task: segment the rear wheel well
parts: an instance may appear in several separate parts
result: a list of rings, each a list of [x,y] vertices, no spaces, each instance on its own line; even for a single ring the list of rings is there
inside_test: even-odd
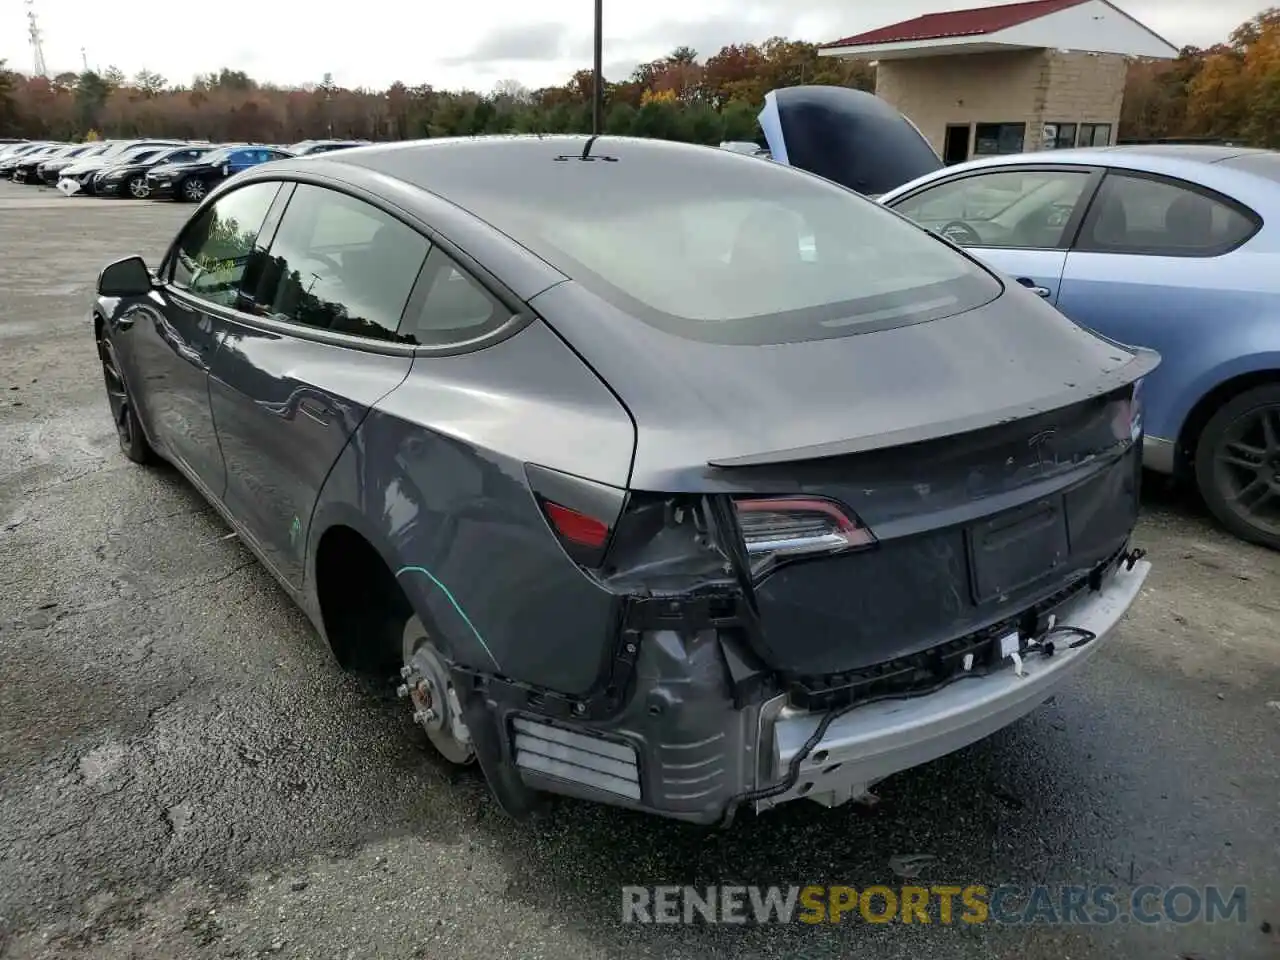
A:
[[[390,568],[376,549],[360,533],[347,526],[334,526],[324,532],[317,545],[315,567],[316,589],[326,635],[336,658],[344,668],[371,673],[394,671],[400,667],[402,635],[406,623],[413,614],[412,607]]]
[[[1244,392],[1263,385],[1280,382],[1280,370],[1263,370],[1240,375],[1227,380],[1217,385],[1198,401],[1186,418],[1178,438],[1176,472],[1180,479],[1193,479],[1196,446],[1207,423],[1221,406]]]

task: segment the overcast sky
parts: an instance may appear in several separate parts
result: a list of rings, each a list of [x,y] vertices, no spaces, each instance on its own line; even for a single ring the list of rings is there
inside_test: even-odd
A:
[[[105,15],[101,0],[35,0],[46,61],[51,72],[82,69],[81,47],[92,69],[115,64],[131,76],[142,68],[160,73],[171,82],[189,83],[194,74],[227,66],[280,85],[316,82],[328,71],[340,85],[383,88],[395,80],[488,91],[499,80],[514,79],[532,88],[562,82],[576,69],[591,66],[592,0],[476,0],[421,2],[410,0],[361,0],[351,3],[287,3],[282,0],[191,0],[190,15],[181,13],[186,4],[136,7],[147,15]],[[690,45],[705,58],[726,43],[763,40],[774,35],[825,42],[928,12],[974,6],[970,0],[605,0],[604,68],[610,80],[623,80],[635,63],[664,55],[677,45]],[[1117,4],[1177,46],[1213,44],[1269,4],[1252,0],[1120,0]],[[34,59],[27,39],[26,6],[19,0],[0,1],[0,56],[10,66],[30,73]]]

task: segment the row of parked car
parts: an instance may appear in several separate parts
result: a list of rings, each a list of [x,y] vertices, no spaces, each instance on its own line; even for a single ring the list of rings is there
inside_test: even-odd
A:
[[[19,183],[58,187],[63,193],[139,199],[169,199],[197,203],[219,182],[241,171],[267,161],[359,146],[367,141],[347,140],[307,140],[287,146],[270,144],[193,142],[174,139],[130,139],[74,143],[51,141],[16,142],[0,146],[0,177]]]

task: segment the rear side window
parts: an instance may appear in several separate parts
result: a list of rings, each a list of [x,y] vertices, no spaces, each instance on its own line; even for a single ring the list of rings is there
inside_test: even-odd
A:
[[[428,240],[416,231],[368,203],[340,192],[300,183],[289,202],[268,253],[259,286],[252,294],[257,313],[302,325],[380,340],[403,340],[396,334],[410,293],[427,256]]]
[[[1112,171],[1106,176],[1089,210],[1076,246],[1087,251],[1156,256],[1211,257],[1226,253],[1248,240],[1260,227],[1260,220],[1250,211],[1223,197],[1178,181]]]
[[[421,297],[422,308],[412,310],[407,316],[401,329],[402,339],[418,345],[441,345],[462,343],[489,334],[511,319],[513,313],[436,246],[429,254],[423,274],[424,293]]]
[[[254,249],[255,241],[280,186],[274,182],[262,182],[247,185],[225,194],[198,215],[183,232],[172,262],[171,283],[203,299],[229,307],[236,306],[239,287]]]

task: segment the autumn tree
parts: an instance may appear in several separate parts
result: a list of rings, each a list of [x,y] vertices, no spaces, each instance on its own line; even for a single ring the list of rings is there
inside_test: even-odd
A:
[[[185,89],[169,85],[162,76],[143,70],[130,81],[115,67],[96,73],[27,77],[0,66],[0,131],[6,135],[71,139],[93,127],[107,137],[158,136],[285,143],[326,136],[390,139],[499,133],[590,132],[593,72],[581,68],[560,84],[531,91],[516,80],[502,80],[488,93],[440,90],[427,83],[396,82],[383,91],[344,88],[326,73],[319,82],[286,88],[260,83],[243,71],[226,68],[194,77]],[[863,62],[821,56],[816,44],[775,36],[763,42],[730,44],[704,58],[687,44],[635,68],[631,75],[604,88],[606,133],[658,137],[709,144],[724,140],[758,140],[757,115],[768,90],[801,84],[826,84],[874,91],[874,69]],[[1122,136],[1144,138],[1171,136],[1248,137],[1264,144],[1280,146],[1280,11],[1268,10],[1242,24],[1224,43],[1206,50],[1185,48],[1174,61],[1135,61],[1130,67],[1121,126]]]
[[[703,88],[708,99],[714,106],[722,107],[735,99],[753,103],[763,99],[764,93],[762,75],[765,58],[761,50],[755,44],[736,44],[722,48],[718,53],[707,59],[703,69]]]
[[[150,99],[159,95],[164,89],[166,82],[163,76],[155,72],[144,69],[137,73],[133,80],[133,85],[143,97]]]
[[[78,77],[75,92],[75,109],[78,128],[82,132],[96,128],[99,115],[107,100],[110,89],[101,76],[90,70],[86,70]]]
[[[17,87],[21,79],[18,75],[7,69],[5,60],[0,59],[0,134],[7,136],[14,136],[19,135],[22,129],[22,116],[15,95]]]

